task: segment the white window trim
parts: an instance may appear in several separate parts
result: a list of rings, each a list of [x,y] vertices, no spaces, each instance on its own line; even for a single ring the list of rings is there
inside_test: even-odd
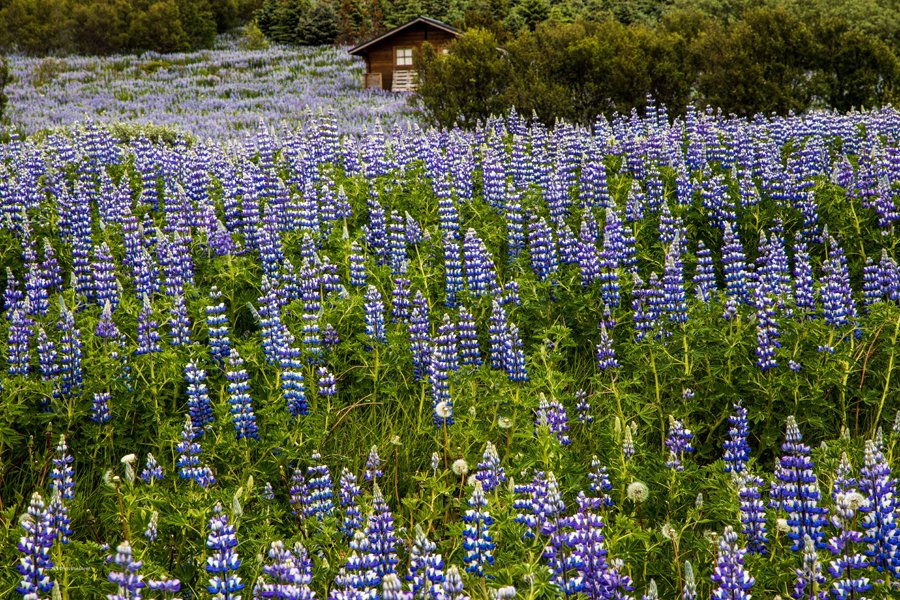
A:
[[[402,67],[400,66],[409,67],[413,66],[413,47],[399,47],[395,49],[395,66]],[[401,52],[405,52],[404,53],[401,63]],[[408,51],[408,55],[404,54]]]

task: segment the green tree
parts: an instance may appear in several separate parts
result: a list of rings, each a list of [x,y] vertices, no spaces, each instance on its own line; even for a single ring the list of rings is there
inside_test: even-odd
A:
[[[152,4],[145,12],[137,14],[131,23],[129,34],[130,42],[133,48],[152,49],[161,52],[174,52],[187,50],[189,46],[189,39],[181,24],[178,7],[174,0],[160,0]]]
[[[522,0],[520,4],[516,7],[514,11],[524,24],[528,30],[533,31],[536,29],[538,24],[546,20],[550,14],[550,7],[547,0]]]
[[[9,98],[5,91],[7,86],[11,81],[11,75],[8,62],[5,56],[0,56],[0,121],[1,123],[8,103]]]
[[[179,19],[188,41],[188,47],[192,49],[211,47],[215,40],[216,30],[216,21],[208,0],[177,0]]]
[[[451,43],[446,55],[438,54],[432,45],[426,42],[415,56],[415,63],[419,78],[419,93],[417,99],[421,104],[429,121],[435,125],[448,126],[458,123],[468,127],[493,114],[503,114],[508,110],[507,89],[511,79],[511,67],[503,52],[499,49],[496,37],[491,32],[481,29],[472,29]]]
[[[330,4],[323,2],[318,2],[304,13],[300,18],[297,29],[297,43],[304,45],[313,45],[332,44],[338,35],[338,31],[335,11]]]

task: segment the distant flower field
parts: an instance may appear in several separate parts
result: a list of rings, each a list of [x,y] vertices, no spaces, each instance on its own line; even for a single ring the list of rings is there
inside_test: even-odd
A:
[[[388,125],[403,119],[408,110],[405,96],[361,90],[362,64],[339,47],[286,48],[280,47],[257,51],[238,50],[231,41],[222,49],[167,55],[154,54],[49,58],[11,57],[10,64],[14,80],[8,91],[10,98],[9,121],[26,134],[90,119],[100,123],[152,124],[176,127],[201,139],[234,140],[263,123],[271,127],[281,122],[296,123],[305,111],[333,110],[338,117],[340,131],[359,133],[379,120]]]
[[[897,465],[900,328],[900,268],[897,263],[900,180],[900,113],[892,110],[742,120],[694,109],[675,121],[654,105],[644,114],[602,119],[589,129],[559,123],[551,129],[510,113],[473,130],[425,131],[403,125],[347,136],[339,109],[271,127],[240,126],[237,144],[219,129],[213,141],[119,139],[94,122],[0,145],[0,343],[4,365],[0,383],[0,598],[258,598],[354,600],[599,599],[889,598],[900,593]]]

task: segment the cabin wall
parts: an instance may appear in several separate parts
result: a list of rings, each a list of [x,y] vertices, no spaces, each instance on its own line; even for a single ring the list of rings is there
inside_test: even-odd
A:
[[[418,24],[385,39],[367,49],[366,64],[368,73],[381,73],[382,88],[386,90],[392,89],[394,69],[413,69],[413,66],[399,67],[395,65],[395,49],[400,48],[412,47],[417,51],[426,40],[438,49],[445,47],[456,37],[445,31],[439,29],[428,27],[423,24]]]

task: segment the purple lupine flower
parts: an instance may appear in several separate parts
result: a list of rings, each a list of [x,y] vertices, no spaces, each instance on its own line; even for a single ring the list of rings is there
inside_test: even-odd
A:
[[[535,433],[537,436],[537,429],[541,426],[547,426],[551,434],[555,436],[559,443],[563,445],[568,445],[571,441],[568,436],[568,418],[564,406],[558,401],[554,399],[548,401],[542,392],[535,420]]]
[[[601,274],[601,267],[600,256],[597,250],[596,241],[593,236],[589,222],[584,219],[581,224],[577,255],[582,287],[586,289],[595,281],[599,279]],[[588,216],[592,213],[586,213]]]
[[[886,573],[894,577],[900,576],[900,531],[897,524],[897,481],[892,477],[890,466],[884,455],[875,442],[870,440],[866,442],[864,460],[859,479],[860,490],[869,501],[858,510],[864,515],[862,519],[863,539],[867,546],[864,552],[868,559],[868,564],[880,573]]]
[[[569,595],[576,591],[575,580],[570,575],[569,570],[571,562],[567,553],[568,548],[566,544],[568,523],[568,519],[564,516],[565,508],[556,478],[551,471],[547,474],[545,495],[532,508],[540,533],[549,539],[544,547],[543,557],[548,563],[551,570],[551,582],[557,586],[564,594]]]
[[[157,329],[158,325],[157,321],[153,319],[153,310],[149,296],[143,295],[141,312],[139,314],[137,328],[137,347],[135,351],[135,355],[140,355],[163,352],[160,343],[161,339]]]
[[[737,233],[735,224],[726,222],[724,228],[724,232],[722,248],[722,260],[727,294],[744,304],[750,304],[751,300],[749,276],[744,251]]]
[[[810,456],[810,447],[802,443],[802,437],[793,416],[788,416],[786,428],[786,439],[782,446],[783,455],[778,463],[779,468],[776,473],[777,482],[772,494],[772,501],[787,513],[787,520],[790,530],[788,537],[793,540],[792,551],[800,550],[802,537],[809,536],[819,548],[824,547],[823,539],[824,535],[823,528],[827,521],[827,509],[819,506],[821,496]]]
[[[718,542],[718,556],[711,580],[717,586],[712,592],[711,597],[715,600],[749,600],[750,596],[749,592],[756,581],[744,567],[744,556],[747,551],[739,547],[737,534],[731,526],[727,526]]]
[[[473,297],[481,297],[489,294],[496,295],[499,290],[493,259],[483,242],[478,236],[474,229],[468,229],[463,242],[463,263],[467,288]]]
[[[620,366],[616,358],[615,351],[612,339],[605,323],[601,323],[601,335],[600,342],[596,347],[597,364],[599,369],[604,372],[608,369],[616,368]]]
[[[685,561],[684,568],[684,581],[682,593],[682,600],[698,600],[698,596],[695,577],[692,565],[689,561]]]
[[[480,577],[484,575],[484,567],[494,565],[494,543],[489,530],[494,521],[487,510],[487,502],[481,482],[477,481],[468,502],[470,508],[463,517],[465,525],[463,532],[463,548],[465,552],[464,562],[466,566],[466,571]]]
[[[507,479],[504,468],[500,465],[500,459],[496,447],[489,440],[486,444],[482,459],[482,462],[478,463],[475,478],[482,486],[484,492],[490,492],[506,481]]]
[[[384,311],[384,305],[382,301],[382,296],[375,286],[369,285],[366,292],[364,305],[365,313],[366,334],[373,343],[378,343],[382,344],[387,343],[387,339],[385,330]]]
[[[289,489],[289,502],[292,506],[292,513],[298,516],[303,516],[303,512],[304,501],[307,495],[307,490],[306,481],[302,470],[299,465],[294,467],[291,479],[291,485]]]
[[[217,503],[209,523],[209,531],[206,544],[211,551],[206,561],[206,570],[211,576],[207,590],[217,600],[237,600],[241,597],[237,592],[245,588],[237,572],[240,567],[241,562],[235,549],[238,544],[235,527],[229,523],[227,515],[223,513],[221,505]]]
[[[379,477],[383,476],[383,472],[380,468],[381,460],[376,446],[373,445],[371,448],[367,458],[366,467],[364,473],[364,480],[376,483]]]
[[[387,573],[396,573],[398,561],[397,550],[400,543],[394,531],[394,521],[393,516],[381,493],[379,486],[375,483],[373,487],[372,512],[369,516],[366,523],[365,532],[368,542],[369,550],[376,558],[376,565],[375,569],[379,582]]]
[[[27,315],[30,302],[26,299],[23,304],[23,308],[14,310],[10,321],[8,341],[8,373],[13,376],[18,375],[27,376],[30,371],[30,344],[34,331],[34,321]]]
[[[411,281],[405,277],[396,277],[393,282],[394,284],[391,297],[391,306],[392,322],[398,322],[405,323],[409,321],[410,317],[410,308],[411,304],[409,299]]]
[[[95,392],[92,399],[91,414],[90,419],[96,423],[103,424],[109,421],[111,417],[109,407],[110,393],[106,392]]]
[[[597,456],[592,456],[591,469],[588,475],[590,482],[590,490],[592,494],[589,498],[598,500],[599,502],[595,508],[604,507],[610,507],[614,506],[614,502],[608,492],[612,490],[612,487],[606,467],[601,464]]]
[[[443,245],[445,276],[445,305],[448,307],[455,307],[457,303],[457,297],[464,289],[463,267],[460,256],[460,248],[458,238],[445,234],[443,237]]]
[[[351,244],[349,259],[349,275],[350,285],[360,287],[366,285],[367,273],[365,265],[365,255],[359,243],[355,241]]]
[[[326,397],[337,395],[337,381],[334,375],[328,367],[324,366],[319,366],[317,369],[317,392],[319,396]]]
[[[470,600],[469,596],[464,593],[463,582],[457,567],[452,564],[447,570],[444,581],[442,592],[444,597],[448,600]]]
[[[816,317],[816,308],[815,281],[806,242],[799,240],[795,244],[795,253],[793,270],[795,291],[794,296],[795,304],[802,318],[808,319]]]
[[[732,471],[732,477],[738,489],[738,496],[740,503],[740,510],[743,534],[746,538],[749,553],[763,555],[767,554],[767,537],[765,508],[761,500],[760,488],[764,483],[762,479],[746,471],[740,472]]]
[[[412,597],[433,598],[440,597],[440,591],[444,580],[443,569],[444,564],[441,555],[436,553],[437,546],[427,538],[421,527],[417,526],[415,530],[415,535],[410,550],[410,562],[409,571],[405,578],[411,585]]]
[[[410,347],[413,359],[413,372],[416,380],[420,381],[427,376],[431,361],[431,343],[428,304],[421,291],[417,291],[413,304],[413,308],[409,323]]]
[[[195,441],[198,436],[192,425],[191,417],[187,415],[182,431],[181,440],[175,449],[180,453],[175,465],[179,468],[179,474],[182,479],[191,479],[204,488],[215,483],[215,478],[210,468],[206,465],[201,464],[199,456],[202,451],[200,443]]]
[[[776,349],[781,347],[775,314],[775,302],[773,296],[763,293],[764,286],[760,285],[755,288],[754,299],[756,314],[757,341],[756,354],[757,358],[756,365],[764,372],[777,367],[778,363],[775,355]]]
[[[732,404],[733,412],[728,418],[729,423],[728,438],[723,444],[724,451],[725,473],[742,473],[746,470],[750,450],[747,440],[749,430],[747,417],[748,413],[747,409],[739,402]]]
[[[139,600],[142,596],[142,590],[146,585],[139,571],[143,565],[142,561],[134,559],[130,544],[126,539],[118,546],[114,555],[108,557],[107,561],[122,570],[112,570],[107,577],[109,581],[118,586],[118,593],[106,596],[111,600]]]
[[[663,312],[671,323],[682,324],[688,321],[687,308],[687,297],[684,287],[683,268],[681,256],[681,238],[677,236],[667,250],[662,281],[662,304]]]
[[[429,375],[431,383],[431,393],[434,412],[433,421],[438,426],[454,424],[452,404],[449,381],[450,372],[458,369],[458,355],[456,329],[448,314],[444,314],[442,325],[438,329],[437,336],[434,341],[434,347],[430,362]]]
[[[75,486],[74,475],[74,471],[72,464],[74,460],[73,456],[69,453],[65,435],[60,435],[59,443],[56,448],[56,456],[52,459],[53,467],[50,474],[51,484],[51,491],[58,491],[62,499],[69,500],[74,499],[74,490]]]
[[[319,316],[322,309],[321,301],[320,278],[316,268],[306,259],[300,270],[299,279],[300,294],[303,304],[302,323],[303,321],[302,342],[314,363],[318,361],[322,354],[322,341],[320,333]]]
[[[836,502],[838,494],[847,493],[856,489],[857,483],[857,479],[852,476],[852,466],[850,463],[848,455],[844,451],[836,469],[831,492],[832,500]]]
[[[465,366],[472,365],[478,367],[482,362],[478,342],[476,326],[472,314],[468,312],[464,306],[460,305],[459,310],[459,314],[456,327],[457,328],[459,359],[460,366]]]
[[[796,584],[790,595],[796,600],[827,600],[828,596],[825,577],[822,573],[822,568],[819,560],[815,542],[808,536],[804,536],[804,547],[801,568],[796,569]]]
[[[80,332],[76,326],[74,317],[66,306],[64,301],[60,299],[60,316],[57,326],[61,333],[59,348],[60,368],[60,377],[59,396],[66,397],[78,393],[83,385],[82,358],[82,345]]]
[[[382,580],[382,587],[381,600],[414,600],[413,592],[409,590],[404,590],[402,582],[396,574],[387,574]]]
[[[665,465],[677,471],[683,471],[682,459],[685,453],[693,452],[694,449],[691,442],[694,436],[690,429],[685,428],[682,422],[669,415],[669,429],[665,444],[669,451],[669,455]]]
[[[288,411],[293,418],[309,414],[309,409],[306,394],[305,379],[302,372],[303,365],[300,359],[300,350],[295,347],[290,347],[280,352],[281,384],[281,389]]]
[[[227,387],[231,414],[236,433],[237,439],[242,439],[246,438],[259,440],[258,429],[249,392],[249,376],[243,367],[244,363],[236,349],[232,348],[227,363],[226,378],[229,382]]]
[[[173,297],[170,311],[169,321],[170,329],[169,333],[170,337],[170,345],[175,346],[185,346],[190,344],[190,336],[191,322],[187,312],[184,295],[179,293]]]
[[[703,302],[708,303],[716,291],[716,280],[711,251],[705,245],[702,240],[698,242],[696,255],[697,259],[697,265],[695,274],[693,280],[696,297]]]
[[[26,299],[28,300],[30,309],[30,315],[37,316],[42,316],[46,315],[49,309],[49,304],[48,283],[44,278],[43,273],[35,259],[33,251],[29,250],[26,252],[32,256],[28,259],[25,283]]]
[[[506,355],[504,360],[504,364],[508,380],[515,382],[521,382],[528,381],[528,377],[526,365],[526,358],[519,333],[518,327],[514,323],[509,323],[505,340]]]
[[[59,359],[55,343],[47,336],[46,332],[42,326],[38,325],[36,338],[39,370],[41,377],[41,381],[48,383],[51,387],[54,395],[57,393],[60,370]],[[40,398],[39,404],[43,410],[49,410],[49,399],[45,398]]]
[[[54,564],[51,559],[50,553],[55,537],[52,515],[47,511],[40,493],[34,491],[26,512],[20,520],[20,525],[24,531],[17,546],[22,555],[16,568],[22,579],[15,590],[26,598],[39,598],[53,589],[55,583],[49,579],[49,571],[53,569]]]
[[[577,498],[578,512],[566,521],[571,530],[565,537],[565,545],[572,550],[567,559],[568,566],[577,574],[568,582],[566,587],[574,592],[585,594],[591,600],[613,597],[613,591],[609,587],[610,568],[607,559],[607,553],[603,531],[604,524],[601,516],[597,511],[603,502],[597,498],[591,498],[580,492]]]
[[[151,514],[148,524],[144,532],[144,536],[148,541],[151,545],[157,539],[158,535],[158,512],[154,510]]]
[[[825,322],[833,327],[842,327],[856,320],[856,312],[851,289],[846,258],[836,239],[825,232],[829,245],[829,255],[824,267],[824,274],[822,295],[823,309],[823,315]]]
[[[575,392],[576,409],[578,414],[577,418],[580,422],[588,424],[594,421],[593,415],[591,413],[591,409],[586,390],[580,389]]]
[[[314,517],[320,521],[334,512],[332,485],[331,475],[328,466],[320,463],[321,455],[315,450],[311,456],[311,465],[307,468],[306,477],[307,481],[303,501],[305,518]]]
[[[858,598],[872,587],[869,579],[859,572],[867,570],[869,565],[866,556],[856,551],[863,541],[863,535],[852,527],[857,510],[866,502],[865,497],[855,490],[849,492],[838,494],[831,520],[836,532],[828,541],[827,548],[835,558],[829,564],[828,571],[834,580],[831,587],[832,595],[840,599]]]
[[[95,301],[101,308],[109,301],[112,312],[117,309],[119,302],[119,298],[118,283],[116,279],[115,266],[108,244],[104,241],[96,250],[94,256],[94,262],[92,269],[94,284]]]
[[[45,237],[43,241],[43,260],[41,264],[41,271],[42,277],[46,284],[48,291],[61,291],[63,285],[61,268],[49,239]]]
[[[313,600],[316,596],[309,588],[312,578],[312,563],[305,549],[301,544],[297,543],[293,551],[285,546],[281,539],[271,543],[267,553],[269,561],[263,568],[263,575],[268,577],[270,581],[258,581],[254,589],[254,596],[262,598],[289,598],[295,600]]]
[[[362,526],[362,518],[356,498],[361,494],[356,476],[345,467],[342,471],[338,487],[338,499],[343,512],[341,529],[346,537],[353,537],[354,532],[360,530]]]
[[[381,581],[375,569],[377,565],[377,557],[370,551],[368,541],[362,531],[357,531],[350,543],[351,554],[335,579],[334,584],[334,590],[331,596],[331,600],[346,600],[368,598],[377,598],[377,587]]]
[[[215,285],[210,290],[210,303],[205,307],[206,321],[208,332],[208,342],[211,358],[217,366],[222,367],[230,354],[231,344],[228,334],[228,319],[225,312],[225,306],[221,299],[222,294]]]
[[[152,483],[157,480],[161,480],[165,477],[162,468],[158,463],[152,453],[148,453],[145,467],[139,476],[145,483]]]
[[[874,304],[883,300],[882,290],[879,279],[879,266],[874,263],[871,257],[866,257],[865,263],[863,269],[863,297],[867,312],[873,303]]]
[[[185,367],[184,374],[187,385],[188,407],[194,435],[201,436],[214,421],[213,411],[206,383],[206,371],[198,367],[196,361],[189,361]]]
[[[544,218],[534,218],[529,225],[528,246],[533,271],[540,281],[552,280],[558,270],[558,262],[556,246],[551,230]]]

